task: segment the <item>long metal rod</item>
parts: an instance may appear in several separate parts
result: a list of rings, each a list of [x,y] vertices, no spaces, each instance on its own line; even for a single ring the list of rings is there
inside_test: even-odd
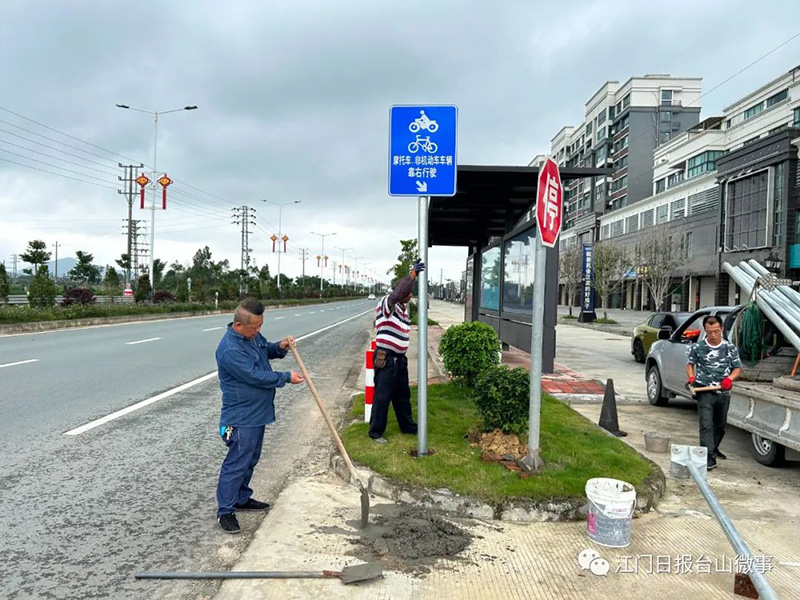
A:
[[[341,577],[341,573],[337,572],[299,571],[295,572],[267,571],[242,571],[222,572],[218,571],[202,572],[140,572],[133,575],[137,579],[187,579],[191,580],[206,579],[292,579],[337,578]]]
[[[687,467],[692,477],[708,504],[738,556],[753,557],[752,553],[738,532],[706,481],[697,469],[695,464],[690,459],[687,463]],[[753,569],[748,575],[751,579],[762,600],[778,600],[778,596],[769,584],[761,571]]]
[[[770,320],[792,344],[796,348],[800,351],[800,338],[777,313],[764,298],[757,296],[755,301],[759,307]],[[753,283],[742,271],[726,262],[724,262],[723,268],[737,284],[743,289],[752,291]]]
[[[428,313],[427,270],[423,270],[417,277],[419,287],[418,298],[418,409],[417,419],[418,423],[418,456],[421,457],[428,453],[427,427],[427,387],[428,375],[427,354],[428,332]],[[418,246],[420,254],[420,260],[427,265],[428,245],[428,197],[419,197],[418,212],[419,232]]]
[[[789,286],[780,285],[775,288],[787,299],[800,309],[800,293]],[[767,275],[771,273],[768,270],[754,259],[749,259],[748,264],[760,275]]]
[[[800,308],[789,301],[781,294],[776,291],[762,287],[759,291],[759,296],[765,299],[791,326],[800,331]],[[739,267],[742,272],[748,277],[748,281],[752,283],[751,290],[755,287],[756,282],[760,276],[758,272],[746,263],[742,262]]]
[[[800,309],[782,295],[773,290],[761,288],[756,299],[760,307],[764,302],[774,311],[775,316],[770,319],[783,333],[783,328],[789,327],[792,332],[793,336],[783,335],[800,351],[800,339],[795,332],[800,331]],[[751,266],[740,262],[740,271],[749,287],[749,294],[755,288],[758,274]]]
[[[541,241],[541,237],[538,232],[536,238],[533,242],[534,284],[533,288],[531,332],[530,367],[529,427],[528,436],[528,453],[526,459],[526,463],[531,470],[538,469],[541,463],[540,452],[540,428],[542,353],[544,322],[545,284],[547,251]]]

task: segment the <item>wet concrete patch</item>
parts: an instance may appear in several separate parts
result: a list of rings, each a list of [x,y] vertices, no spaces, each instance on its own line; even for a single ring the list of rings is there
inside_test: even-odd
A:
[[[380,561],[386,569],[418,574],[427,573],[436,560],[442,558],[452,559],[469,547],[473,537],[469,532],[433,511],[418,507],[398,505],[382,505],[372,512],[369,525],[361,530],[357,521],[348,521],[349,530],[341,527],[317,527],[317,532],[336,535],[346,534],[350,536],[350,542],[353,546],[352,555],[367,562]]]

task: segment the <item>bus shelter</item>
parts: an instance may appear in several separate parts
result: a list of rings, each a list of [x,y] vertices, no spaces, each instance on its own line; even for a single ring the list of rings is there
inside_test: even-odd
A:
[[[480,321],[488,324],[496,330],[504,348],[512,346],[530,353],[531,339],[532,292],[535,277],[531,245],[537,234],[535,222],[535,201],[537,193],[538,167],[504,166],[459,166],[457,173],[457,194],[452,197],[432,197],[429,204],[428,231],[430,246],[458,246],[467,248],[465,294],[465,321]],[[543,372],[552,372],[555,353],[555,329],[557,318],[558,274],[558,248],[547,249],[547,268],[544,274],[546,295],[544,319]],[[560,172],[562,183],[577,178],[609,175],[609,169],[577,168],[561,168]]]

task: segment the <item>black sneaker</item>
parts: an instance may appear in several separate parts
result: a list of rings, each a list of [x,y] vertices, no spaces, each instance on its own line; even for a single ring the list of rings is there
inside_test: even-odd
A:
[[[717,449],[715,452],[715,458],[718,459],[726,460],[728,457],[719,450]]]
[[[237,519],[234,513],[231,513],[219,516],[218,521],[219,525],[223,531],[229,534],[236,534],[240,533],[240,527]]]
[[[707,461],[707,470],[709,471],[715,469],[717,466],[716,460],[712,458]]]
[[[263,502],[258,501],[252,498],[250,498],[245,504],[241,505],[236,505],[235,508],[238,511],[267,511],[271,508],[270,504]]]

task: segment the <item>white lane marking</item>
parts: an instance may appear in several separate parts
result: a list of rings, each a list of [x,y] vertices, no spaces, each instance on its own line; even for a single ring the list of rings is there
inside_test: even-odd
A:
[[[150,342],[153,341],[159,340],[162,338],[158,337],[154,337],[156,338],[149,338],[147,339],[130,342],[124,343],[127,345],[132,345]]]
[[[292,316],[299,317],[297,316],[302,316],[302,313],[297,313]]]
[[[0,363],[0,368],[2,368],[26,364],[37,362],[41,359],[29,359],[27,360],[19,361],[11,363],[1,364]]]
[[[314,314],[317,312],[315,311],[311,311],[307,314]]]
[[[304,335],[295,339],[296,342],[306,339],[312,336],[327,330],[364,315],[372,312],[371,309],[355,315],[315,331]]]
[[[214,327],[201,330],[203,331],[201,332],[206,332],[211,331],[223,329],[222,325],[218,327]]]
[[[281,320],[285,318],[286,317],[275,317],[274,320]]]
[[[110,414],[106,416],[64,433],[64,435],[76,436],[144,407],[171,396],[212,378],[218,376],[216,372],[211,373],[150,398]]]
[[[144,407],[183,391],[212,378],[218,376],[216,371],[162,393],[158,395],[140,402],[74,429],[64,433],[64,435],[76,436]],[[347,322],[365,314],[372,312],[371,309],[299,337],[295,339],[298,342]]]

